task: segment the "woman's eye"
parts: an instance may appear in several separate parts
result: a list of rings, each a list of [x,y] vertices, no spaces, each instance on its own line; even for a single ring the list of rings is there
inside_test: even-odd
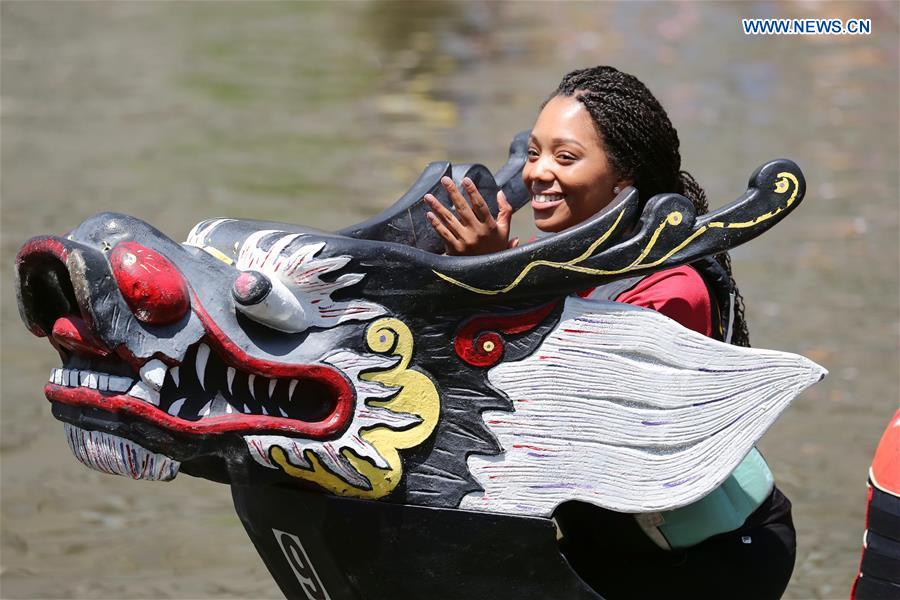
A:
[[[530,158],[536,158],[539,156],[539,152],[535,149],[531,148],[529,148],[527,152],[527,156]]]
[[[561,153],[557,155],[557,159],[562,162],[571,162],[577,159],[576,158],[575,156],[567,153]]]

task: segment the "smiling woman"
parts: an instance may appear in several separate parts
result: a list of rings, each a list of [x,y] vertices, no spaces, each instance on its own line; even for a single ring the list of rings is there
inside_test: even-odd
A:
[[[670,511],[631,515],[619,514],[581,502],[565,502],[554,513],[562,535],[561,548],[576,571],[604,597],[721,597],[726,588],[728,597],[779,598],[788,584],[795,559],[795,534],[789,501],[776,487],[766,462],[754,448],[721,487],[694,504]],[[674,193],[688,197],[699,216],[708,210],[705,192],[681,166],[678,135],[663,107],[641,81],[612,67],[602,66],[570,72],[544,105],[532,129],[522,178],[530,193],[535,225],[542,231],[556,234],[586,221],[609,206],[626,186],[639,190],[642,207],[657,194]],[[740,346],[749,346],[742,299],[734,282],[727,252],[716,257],[650,274],[621,280],[579,293],[582,297],[623,302],[654,309],[692,330]],[[511,211],[504,198],[498,195],[499,213],[495,221],[472,181],[462,180],[472,207],[447,177],[443,182],[456,210],[455,215],[430,195],[425,198],[432,210],[428,218],[445,243],[448,254],[484,254],[516,245],[507,241]],[[740,591],[731,587],[741,580]]]

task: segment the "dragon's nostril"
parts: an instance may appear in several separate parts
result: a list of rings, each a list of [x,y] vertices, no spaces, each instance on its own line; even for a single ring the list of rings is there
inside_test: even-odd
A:
[[[170,324],[182,318],[189,308],[189,296],[186,284],[180,272],[171,262],[159,253],[136,242],[129,241],[118,244],[111,253],[109,259],[115,279],[126,302],[138,320],[153,325],[163,325]]]

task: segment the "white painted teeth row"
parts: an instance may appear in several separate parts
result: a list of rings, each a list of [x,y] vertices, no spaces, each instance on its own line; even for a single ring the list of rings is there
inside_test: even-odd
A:
[[[53,384],[71,387],[86,387],[102,391],[125,392],[131,387],[134,382],[132,378],[111,375],[87,370],[67,369],[52,369],[49,380]]]
[[[117,393],[125,393],[155,406],[159,406],[159,388],[141,381],[136,381],[129,377],[111,375],[106,373],[87,370],[67,369],[52,369],[49,381],[55,384],[70,387],[83,387]],[[146,369],[142,369],[142,378]]]
[[[147,362],[140,370],[140,380],[87,370],[67,369],[52,369],[49,382],[69,387],[86,387],[103,391],[125,393],[158,407],[160,403],[160,393],[167,370],[177,388],[180,384],[180,368],[176,366],[169,369],[161,360],[154,359]],[[202,343],[198,349],[195,365],[197,375],[202,388],[211,348]],[[245,403],[242,409],[233,407],[219,394],[216,399],[221,398],[226,414],[237,413],[254,414]],[[188,399],[181,398],[173,402],[167,412],[176,417]],[[233,384],[236,372],[233,368],[227,367],[227,384],[229,393],[233,393]],[[200,417],[210,416],[213,405],[212,399],[199,412]],[[255,398],[255,376],[251,374],[248,381],[250,395]],[[276,379],[270,379],[267,387],[269,399],[273,394],[277,383]],[[291,380],[289,385],[288,398],[292,396],[299,381]],[[283,418],[289,415],[279,406],[278,411]],[[262,406],[262,414],[268,415],[266,408]]]

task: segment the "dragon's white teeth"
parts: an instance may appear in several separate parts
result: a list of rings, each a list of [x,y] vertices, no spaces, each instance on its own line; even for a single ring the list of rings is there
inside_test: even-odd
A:
[[[210,348],[205,344],[200,344],[198,348],[195,365],[196,367],[196,372],[201,388],[205,390],[204,382],[205,376],[205,372],[210,352]]]
[[[254,400],[256,400],[255,395],[255,391],[254,386],[255,376],[254,374],[250,374],[248,378],[248,384],[249,392],[251,396]]]
[[[289,384],[288,399],[290,401],[293,395],[295,389],[298,383],[298,380],[294,379],[292,379]]]
[[[180,387],[180,367],[176,366],[168,370],[176,387]]]
[[[269,414],[265,407],[266,406],[261,406],[262,414],[268,416]]]
[[[226,414],[230,414],[234,412],[234,410],[230,403],[226,403],[225,406],[225,410]]]
[[[236,372],[233,367],[228,367],[226,372],[227,376],[227,386],[229,393],[233,393],[232,390],[234,377]]]
[[[105,373],[87,370],[67,369],[52,369],[49,381],[54,384],[69,387],[83,387],[102,391],[121,392],[127,391],[135,381],[131,378],[115,376]]]
[[[187,398],[182,398],[173,402],[167,411],[171,416],[177,416],[185,402],[186,402]]]
[[[278,407],[279,413],[280,413],[282,417],[288,417],[288,414],[280,407]]]
[[[108,387],[109,391],[118,392],[126,392],[134,381],[130,378],[109,375]]]
[[[153,389],[142,381],[138,381],[128,391],[128,395],[138,398],[155,406],[159,406],[159,392]]]
[[[199,412],[199,416],[203,417],[209,415],[211,411],[211,407],[212,401],[208,401],[204,406]]]
[[[167,367],[163,362],[157,359],[153,359],[144,364],[140,371],[140,376],[142,381],[155,391],[159,391],[162,387]]]
[[[243,407],[243,412],[247,414],[251,414],[251,411],[246,403]]]
[[[270,400],[273,396],[273,393],[277,383],[277,380],[273,379],[272,378],[269,382],[268,389],[268,396]]]

